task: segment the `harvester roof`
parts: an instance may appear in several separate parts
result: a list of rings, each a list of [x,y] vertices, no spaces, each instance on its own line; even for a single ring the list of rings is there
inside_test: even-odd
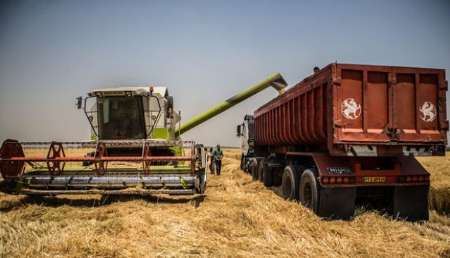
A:
[[[95,89],[88,93],[89,96],[95,96],[99,94],[104,95],[122,95],[126,93],[126,92],[130,92],[134,95],[140,95],[145,96],[149,94],[150,93],[150,89],[153,88],[153,94],[163,96],[161,97],[165,97],[169,96],[167,87],[155,86],[121,86],[123,87],[105,88],[99,89]]]

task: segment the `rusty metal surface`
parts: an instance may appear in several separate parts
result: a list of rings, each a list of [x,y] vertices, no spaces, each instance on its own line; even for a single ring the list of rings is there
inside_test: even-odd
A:
[[[326,147],[331,154],[344,155],[350,152],[351,145],[372,145],[377,146],[375,151],[379,156],[402,152],[401,146],[445,146],[448,123],[446,116],[446,99],[447,83],[444,70],[438,69],[347,64],[334,64],[327,66],[317,73],[303,80],[278,97],[259,108],[255,113],[255,136],[258,145],[272,146],[295,145]]]

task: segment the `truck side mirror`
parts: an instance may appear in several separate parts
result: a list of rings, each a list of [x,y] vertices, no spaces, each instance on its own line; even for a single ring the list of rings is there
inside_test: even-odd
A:
[[[242,135],[241,132],[242,134],[241,129],[241,125],[238,125],[236,128],[236,133],[238,137],[242,136]]]
[[[76,105],[77,109],[81,109],[82,107],[82,100],[83,100],[81,96],[80,96],[76,98]]]

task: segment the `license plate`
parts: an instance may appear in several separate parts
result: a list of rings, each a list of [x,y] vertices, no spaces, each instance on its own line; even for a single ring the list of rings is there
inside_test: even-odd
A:
[[[382,183],[386,182],[386,177],[363,177],[363,182],[366,183]]]

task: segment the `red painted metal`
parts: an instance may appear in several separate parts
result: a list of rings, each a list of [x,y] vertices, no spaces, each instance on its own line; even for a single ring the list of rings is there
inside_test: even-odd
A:
[[[99,143],[97,146],[94,159],[93,158],[94,162],[95,170],[97,175],[104,175],[106,172],[108,164],[108,161],[104,161],[104,157],[107,156],[107,149],[105,144],[103,143]]]
[[[76,162],[89,161],[94,162],[98,161],[109,162],[115,161],[128,162],[157,161],[191,161],[193,157],[183,156],[150,156],[144,158],[140,156],[111,156],[93,157],[77,156],[61,157],[57,157],[50,159],[46,157],[37,156],[23,157],[17,157],[3,158],[0,160],[3,162],[9,161],[38,162],[48,162],[49,160],[55,162]]]
[[[308,77],[281,95],[259,108],[255,113],[255,129],[257,146],[281,146],[285,145],[322,146],[328,149],[331,155],[346,155],[346,145],[372,145],[379,147],[378,153],[390,153],[394,148],[397,153],[403,145],[414,146],[426,146],[445,145],[447,140],[448,122],[446,118],[446,99],[447,83],[444,70],[440,69],[384,66],[344,64],[333,63],[327,66],[317,73]],[[400,148],[387,147],[395,145]]]
[[[64,149],[61,143],[53,142],[52,142],[49,148],[47,156],[47,166],[49,171],[51,175],[60,175],[62,171],[63,171],[65,166],[65,162],[63,161],[58,160],[58,158],[66,156],[64,150]]]
[[[25,160],[8,160],[14,157],[24,157],[25,155],[23,151],[22,147],[18,141],[14,140],[8,140],[10,139],[4,141],[0,150],[0,157],[3,157],[0,161],[0,170],[1,174],[4,179],[12,179],[16,178],[23,172],[25,165]]]
[[[62,142],[51,142],[46,156],[25,156],[22,146],[17,140],[6,140],[2,145],[0,152],[0,171],[3,178],[8,179],[14,179],[18,177],[23,173],[26,163],[43,162],[47,163],[47,168],[50,175],[54,176],[63,174],[66,162],[88,162],[94,164],[94,170],[98,176],[104,175],[107,171],[109,162],[143,162],[144,173],[149,173],[151,165],[158,162],[179,161],[191,161],[191,169],[194,169],[193,157],[189,156],[151,156],[150,147],[149,143],[143,144],[143,151],[141,156],[108,156],[107,147],[105,143],[99,143],[96,148],[95,156],[66,156]]]
[[[364,158],[356,157],[337,157],[331,156],[325,153],[309,152],[286,152],[286,155],[292,157],[311,157],[316,165],[317,172],[320,177],[324,187],[332,187],[377,186],[408,185],[425,185],[429,184],[430,175],[418,161],[413,157],[406,157],[402,156],[394,157],[368,157]],[[389,158],[392,165],[382,169],[378,166],[369,167],[371,162],[385,163]],[[364,182],[364,177],[385,177],[385,182]],[[330,169],[348,169],[349,173],[333,173]],[[333,178],[337,180],[333,182],[327,181],[323,182],[323,178]],[[346,184],[342,179],[346,177],[349,179]],[[410,181],[405,179],[411,178]],[[363,166],[364,162],[366,167]]]

